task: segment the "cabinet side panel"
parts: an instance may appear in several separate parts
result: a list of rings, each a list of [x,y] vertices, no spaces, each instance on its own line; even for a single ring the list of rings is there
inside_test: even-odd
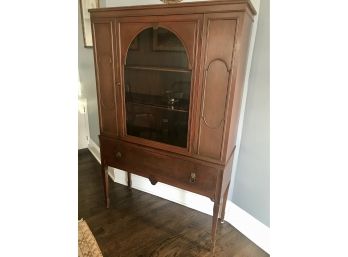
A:
[[[233,56],[233,52],[236,24],[236,19],[220,18],[218,15],[209,17],[205,20],[207,28],[205,37],[206,39],[204,65],[203,84],[202,101],[200,115],[199,137],[198,146],[198,154],[202,156],[220,160],[222,159],[222,150],[225,137],[226,112],[227,104],[229,100],[230,84],[231,68]]]
[[[230,118],[231,120],[229,123],[229,135],[227,151],[227,158],[231,155],[235,146],[236,146],[236,142],[241,105],[243,95],[243,91],[248,57],[248,52],[250,44],[251,31],[252,25],[252,19],[246,15],[245,15],[241,23],[240,35],[238,38],[238,42],[236,42],[236,49],[238,45],[238,51],[236,51],[234,64],[236,67],[234,68],[235,72],[235,82],[233,100],[232,110]]]
[[[104,22],[102,23],[94,23],[93,26],[94,30],[95,48],[95,58],[97,74],[98,93],[98,97],[100,117],[100,126],[101,132],[106,134],[113,135],[117,135],[116,103],[115,102],[114,73],[114,52],[113,45],[112,22]]]

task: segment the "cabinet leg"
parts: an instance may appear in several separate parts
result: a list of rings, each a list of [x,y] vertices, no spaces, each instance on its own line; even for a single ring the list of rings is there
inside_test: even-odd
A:
[[[220,218],[219,219],[220,223],[224,223],[225,214],[225,210],[227,199],[229,188],[230,184],[229,183],[224,193],[223,200],[221,208]]]
[[[131,190],[132,189],[132,185],[131,174],[130,172],[127,172],[128,178],[127,183],[128,181],[128,189]]]
[[[212,250],[214,253],[216,240],[217,225],[218,221],[218,217],[220,206],[220,201],[215,201],[213,211],[212,229],[212,234],[211,232],[212,240]]]
[[[101,171],[104,184],[104,193],[106,205],[107,209],[108,208],[110,207],[109,190],[109,184],[108,177],[109,179],[108,172],[108,166],[106,165],[102,162],[101,165]]]

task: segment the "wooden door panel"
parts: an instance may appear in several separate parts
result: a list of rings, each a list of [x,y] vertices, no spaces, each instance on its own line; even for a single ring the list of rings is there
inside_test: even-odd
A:
[[[114,58],[112,21],[106,21],[104,22],[97,22],[93,23],[93,28],[95,40],[95,61],[97,72],[97,79],[99,104],[100,128],[101,132],[112,135],[117,135],[116,103],[115,101],[114,76]]]
[[[211,62],[217,59],[223,60],[229,69],[231,68],[235,34],[236,26],[236,19],[220,19],[217,17],[213,17],[211,18],[207,18],[207,34],[206,52],[205,69],[207,69]]]
[[[200,132],[202,137],[199,146],[199,154],[209,157],[220,159],[222,144],[225,120],[225,107],[227,99],[229,74],[225,63],[218,59],[211,62],[205,74],[205,81],[201,121],[201,128]]]
[[[229,72],[224,62],[221,62],[220,60],[216,60],[212,62],[207,70],[205,78],[206,78],[205,83],[203,103],[204,102],[202,113],[202,118],[206,126],[213,129],[220,127],[224,121],[225,113],[225,108],[214,108],[218,103],[222,103],[222,106],[226,102],[226,98],[228,89]]]
[[[114,105],[114,95],[113,80],[112,71],[110,71],[110,67],[112,64],[112,60],[110,56],[106,55],[103,56],[99,56],[98,61],[99,74],[106,74],[109,76],[102,76],[99,78],[99,82],[101,86],[101,90],[100,93],[102,96],[100,100],[101,106],[104,110],[113,110],[115,106]]]
[[[217,14],[206,17],[205,21],[206,25],[205,38],[204,66],[203,79],[202,100],[200,114],[198,141],[198,154],[202,156],[219,160],[223,158],[222,154],[225,135],[226,113],[227,105],[229,100],[231,71],[233,56],[234,44],[236,27],[237,23],[235,18],[221,17]]]

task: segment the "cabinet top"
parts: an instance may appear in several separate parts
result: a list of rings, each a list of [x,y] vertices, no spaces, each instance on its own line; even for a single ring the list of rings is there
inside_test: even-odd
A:
[[[203,1],[185,2],[169,4],[159,4],[139,5],[131,6],[111,7],[90,9],[88,10],[91,14],[92,17],[104,16],[110,16],[106,14],[109,13],[114,15],[112,16],[126,16],[130,14],[134,14],[138,16],[149,15],[158,15],[179,14],[184,13],[186,9],[187,12],[194,13],[216,12],[225,11],[242,11],[249,10],[252,15],[256,15],[256,11],[251,1],[249,0],[209,0],[207,1]],[[169,12],[162,12],[166,9]],[[156,11],[161,11],[160,13],[156,13]]]

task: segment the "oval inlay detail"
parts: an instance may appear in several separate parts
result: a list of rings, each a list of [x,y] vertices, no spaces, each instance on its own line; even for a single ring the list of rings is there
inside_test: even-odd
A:
[[[202,118],[204,122],[209,128],[214,129],[218,129],[223,123],[225,119],[225,108],[227,97],[228,89],[229,71],[227,66],[225,62],[220,59],[216,59],[210,62],[205,75],[204,102],[202,113]]]

